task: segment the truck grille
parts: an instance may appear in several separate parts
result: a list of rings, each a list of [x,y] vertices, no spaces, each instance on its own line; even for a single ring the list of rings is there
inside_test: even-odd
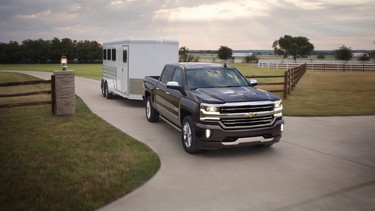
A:
[[[256,112],[273,111],[273,104],[270,104],[266,105],[252,105],[233,107],[234,106],[228,107],[221,107],[220,109],[220,113],[241,113]]]
[[[225,128],[230,129],[242,129],[247,128],[264,127],[272,125],[274,118],[273,116],[263,116],[261,117],[245,118],[225,119],[221,119],[222,126]]]
[[[224,106],[220,108],[220,114],[236,115],[236,117],[232,117],[228,116],[220,119],[220,124],[223,128],[228,129],[236,129],[257,128],[271,126],[274,122],[274,114],[273,116],[274,107],[273,103],[271,104],[252,105],[230,106]],[[251,117],[245,115],[250,113],[256,115]]]

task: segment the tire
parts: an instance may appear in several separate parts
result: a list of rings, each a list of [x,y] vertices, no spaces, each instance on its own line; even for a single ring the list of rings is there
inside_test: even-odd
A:
[[[103,80],[101,83],[101,92],[103,97],[106,97],[107,95],[107,93],[105,83]]]
[[[159,113],[153,108],[151,100],[151,97],[147,97],[146,102],[145,112],[147,120],[150,122],[157,122],[159,119]]]
[[[183,121],[181,131],[181,137],[183,146],[185,151],[190,154],[194,154],[200,151],[202,151],[198,148],[197,144],[197,140],[196,138],[195,131],[193,121],[191,116],[186,116]]]
[[[104,86],[105,93],[105,97],[108,99],[112,99],[113,98],[113,94],[111,93],[109,93],[108,85],[106,82]]]

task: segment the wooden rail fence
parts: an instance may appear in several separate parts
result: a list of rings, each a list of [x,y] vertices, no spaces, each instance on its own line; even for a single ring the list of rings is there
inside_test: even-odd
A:
[[[6,94],[0,94],[0,98],[18,97],[25,96],[42,95],[51,94],[51,100],[47,101],[42,101],[24,102],[20,103],[4,104],[0,105],[0,108],[7,108],[25,106],[31,106],[42,105],[51,104],[52,106],[52,111],[54,114],[54,105],[55,99],[54,101],[55,95],[54,97],[55,81],[55,77],[56,76],[52,75],[50,80],[27,81],[22,82],[18,82],[0,83],[0,87],[8,87],[21,86],[30,85],[47,84],[51,84],[51,88],[50,90],[40,91],[26,92],[22,93]]]
[[[272,75],[274,76],[266,75],[253,75],[245,76],[246,78],[250,78],[254,79],[259,78],[282,78],[283,80],[284,81],[276,82],[270,82],[258,83],[258,85],[277,86],[283,85],[283,89],[268,89],[268,91],[273,92],[282,92],[283,94],[283,98],[286,99],[288,95],[290,95],[294,88],[302,77],[306,72],[306,68],[307,66],[308,65],[305,64],[292,68],[285,71],[284,75]]]

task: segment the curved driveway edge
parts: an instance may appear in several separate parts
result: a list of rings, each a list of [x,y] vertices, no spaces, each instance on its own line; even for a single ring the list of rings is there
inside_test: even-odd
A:
[[[180,139],[180,133],[161,121],[155,124],[147,122],[144,113],[143,102],[131,101],[122,98],[110,100],[101,97],[99,81],[76,77],[76,93],[88,106],[94,113],[121,130],[151,147],[159,156],[161,160],[161,169],[150,181],[133,192],[100,209],[103,210],[263,210],[375,210],[375,132],[374,128],[375,116],[349,117],[315,117],[311,118],[291,117],[286,117],[285,131],[281,142],[268,149],[254,147],[203,152],[197,155],[190,155],[184,152]],[[47,79],[51,73],[23,72],[28,74]]]

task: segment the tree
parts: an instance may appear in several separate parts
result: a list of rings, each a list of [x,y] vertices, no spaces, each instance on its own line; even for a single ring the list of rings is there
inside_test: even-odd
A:
[[[308,38],[300,36],[296,37],[294,37],[290,35],[284,35],[284,37],[280,37],[279,40],[275,40],[272,46],[273,46],[275,54],[276,55],[284,55],[284,59],[285,58],[289,56],[293,56],[294,61],[295,60],[299,57],[305,58],[312,53],[314,49],[314,44],[310,43]]]
[[[344,61],[350,60],[353,56],[353,54],[351,48],[349,48],[344,45],[343,45],[337,50],[335,50],[334,55],[334,57],[338,60],[346,60]]]
[[[186,62],[188,61],[189,53],[190,51],[188,50],[190,49],[185,46],[182,47],[180,47],[179,52],[179,61],[182,62]]]
[[[255,54],[250,55],[252,56],[247,56],[245,57],[246,63],[258,63],[259,59],[258,58]]]
[[[10,41],[10,43],[4,43],[0,42],[0,63],[60,63],[60,59],[62,55],[66,55],[69,60],[78,59],[82,62],[87,63],[100,62],[102,58],[102,45],[96,41],[80,41],[72,40],[68,38],[64,38],[61,40],[57,38],[53,38],[52,40],[42,40],[44,39],[33,40],[29,39],[22,41],[20,46],[17,42]]]
[[[369,56],[367,53],[363,53],[358,59],[360,61],[369,61],[370,57]]]
[[[224,60],[230,59],[232,57],[233,51],[231,48],[224,46],[220,46],[219,50],[218,51],[218,58]]]
[[[321,52],[320,51],[317,55],[317,59],[325,59],[325,54]]]

